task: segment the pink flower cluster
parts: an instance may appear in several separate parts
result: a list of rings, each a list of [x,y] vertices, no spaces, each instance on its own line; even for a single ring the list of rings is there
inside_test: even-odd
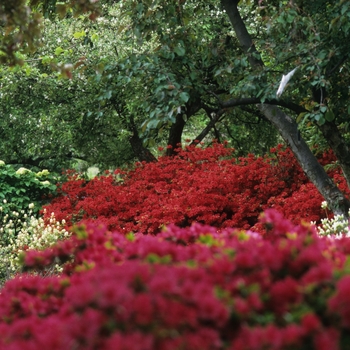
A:
[[[0,294],[0,349],[110,349],[141,350],[270,349],[303,349],[334,350],[347,348],[347,335],[350,330],[350,279],[348,275],[350,250],[350,239],[332,240],[318,236],[312,227],[305,225],[294,225],[275,210],[267,210],[261,218],[261,224],[267,227],[267,233],[262,236],[249,231],[226,229],[217,232],[217,228],[197,224],[184,228],[171,225],[155,236],[138,234],[133,235],[107,231],[104,226],[93,224],[77,227],[72,237],[43,252],[28,251],[24,259],[24,266],[29,272],[7,282]],[[66,261],[64,273],[60,276],[42,277],[34,273],[58,261]]]

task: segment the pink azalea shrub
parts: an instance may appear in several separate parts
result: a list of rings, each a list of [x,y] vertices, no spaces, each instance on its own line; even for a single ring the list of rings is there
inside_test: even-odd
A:
[[[186,227],[196,222],[221,228],[232,227],[261,231],[262,227],[257,221],[261,212],[269,208],[275,208],[296,224],[302,219],[319,222],[325,215],[321,208],[322,198],[313,184],[309,182],[290,150],[280,147],[271,150],[270,156],[262,157],[250,156],[238,159],[233,158],[234,150],[215,143],[213,147],[203,148],[188,147],[182,150],[174,157],[160,157],[157,163],[139,163],[133,171],[120,171],[95,178],[90,181],[74,178],[61,185],[61,196],[53,200],[46,208],[47,216],[53,212],[58,220],[66,219],[69,225],[85,220],[97,220],[106,225],[109,229],[127,233],[131,231],[154,234],[160,232],[164,225],[175,224],[181,227]],[[338,168],[330,173],[343,191],[347,185]],[[335,158],[326,152],[320,160],[324,164],[328,164]]]
[[[147,350],[264,349],[301,349],[334,350],[347,348],[350,328],[350,283],[349,272],[350,238],[335,240],[318,236],[313,227],[306,225],[295,225],[274,210],[267,210],[260,221],[267,227],[267,234],[261,235],[248,231],[222,229],[220,233],[216,228],[197,224],[184,228],[171,225],[157,235],[129,234],[108,231],[104,226],[90,223],[75,229],[72,237],[45,251],[28,251],[23,258],[24,269],[31,271],[43,270],[58,261],[66,262],[63,275],[44,278],[28,272],[7,282],[0,294],[0,349],[103,349]]]

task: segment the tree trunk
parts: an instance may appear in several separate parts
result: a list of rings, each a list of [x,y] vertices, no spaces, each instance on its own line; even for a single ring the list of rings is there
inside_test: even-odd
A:
[[[350,203],[343,194],[326,173],[324,169],[313,154],[303,139],[299,135],[297,123],[277,107],[272,105],[261,104],[257,107],[265,116],[277,129],[284,140],[290,147],[302,168],[310,180],[316,187],[321,194],[326,200],[334,213],[347,216],[350,207]]]
[[[222,110],[221,110],[212,117],[207,125],[196,138],[192,141],[192,145],[202,141],[209,133],[211,129],[213,129],[220,118],[224,113],[226,111]]]
[[[348,212],[350,207],[350,203],[326,173],[324,169],[319,163],[303,139],[299,136],[296,122],[276,106],[264,104],[259,104],[257,107],[263,114],[277,129],[283,138],[291,148],[298,161],[308,177],[328,203],[334,213],[341,214],[348,216]],[[237,38],[246,54],[252,67],[262,67],[263,63],[260,57],[259,53],[256,49],[237,8],[238,0],[221,0],[222,5],[227,13],[236,34]]]
[[[153,154],[146,148],[143,145],[142,139],[139,136],[137,129],[135,125],[134,124],[132,128],[133,130],[133,134],[130,138],[129,141],[133,151],[138,160],[142,162],[142,161],[149,162],[156,162],[157,160]]]
[[[347,182],[348,187],[350,187],[350,152],[349,148],[346,143],[337,126],[334,121],[330,122],[327,122],[319,126],[319,128],[338,160],[343,172],[345,178]]]
[[[176,117],[176,121],[171,126],[168,139],[168,145],[172,148],[168,148],[166,154],[169,156],[176,154],[176,149],[181,143],[183,130],[186,123],[183,117],[183,114],[178,114]]]
[[[169,156],[176,154],[176,148],[181,144],[182,140],[182,136],[183,130],[186,124],[184,117],[186,114],[187,120],[201,109],[201,101],[198,96],[191,96],[191,97],[185,108],[185,112],[177,115],[175,123],[171,126],[168,139],[168,144],[172,148],[168,148],[166,154]]]

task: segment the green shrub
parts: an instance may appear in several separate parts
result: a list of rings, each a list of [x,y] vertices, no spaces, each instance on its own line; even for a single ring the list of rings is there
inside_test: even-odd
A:
[[[16,170],[13,166],[7,165],[2,161],[0,161],[0,202],[3,202],[2,208],[2,212],[10,215],[11,212],[16,211],[20,213],[23,210],[27,210],[29,204],[33,203],[34,207],[32,208],[34,213],[39,211],[44,203],[45,204],[52,197],[56,190],[56,186],[57,178],[46,169],[36,173],[23,167]]]
[[[22,167],[18,169],[1,161],[0,162],[0,283],[15,273],[18,268],[16,264],[20,251],[33,245],[33,242],[50,230],[50,226],[45,229],[43,219],[38,219],[40,210],[42,206],[50,201],[56,192],[56,187],[57,177],[46,169],[39,172],[35,172]],[[57,241],[56,233],[50,238],[49,242]],[[49,246],[48,241],[47,244],[43,244],[43,248]]]

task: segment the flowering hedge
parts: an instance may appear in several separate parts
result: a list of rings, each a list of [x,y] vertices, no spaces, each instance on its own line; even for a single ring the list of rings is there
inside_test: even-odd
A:
[[[348,336],[350,329],[350,278],[349,274],[350,238],[335,240],[318,236],[312,227],[307,224],[296,226],[273,210],[267,210],[261,221],[269,230],[264,236],[248,231],[224,229],[218,234],[216,228],[197,224],[187,228],[180,228],[172,225],[156,236],[149,235],[113,233],[95,224],[89,224],[85,227],[76,228],[72,237],[45,251],[28,251],[23,259],[25,269],[45,269],[59,260],[66,263],[63,275],[46,278],[28,274],[8,281],[0,293],[0,349],[98,349],[153,350],[258,349],[302,349],[332,350],[348,348]]]
[[[66,219],[69,225],[86,219],[93,220],[97,218],[111,229],[126,233],[130,232],[155,233],[159,232],[163,226],[173,223],[181,227],[185,227],[197,222],[221,228],[230,227],[259,230],[258,218],[261,212],[272,207],[280,211],[286,217],[297,223],[302,219],[319,222],[325,215],[321,208],[322,197],[304,174],[290,150],[280,147],[271,150],[270,156],[262,157],[249,156],[245,158],[232,158],[234,150],[215,143],[213,146],[205,149],[190,147],[180,151],[176,157],[160,157],[157,163],[140,163],[131,171],[118,170],[112,174],[95,178],[90,181],[75,178],[63,184],[61,188],[61,196],[55,199],[46,207],[48,216],[53,212],[59,221]],[[330,173],[342,189],[346,190],[346,183],[336,167]],[[320,161],[327,165],[335,159],[326,152]]]

